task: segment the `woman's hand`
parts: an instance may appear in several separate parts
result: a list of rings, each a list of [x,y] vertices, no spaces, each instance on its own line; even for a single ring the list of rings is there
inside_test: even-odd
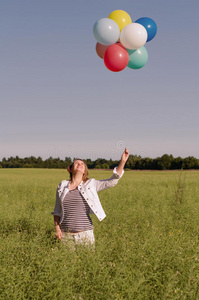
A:
[[[62,232],[58,224],[57,226],[56,224],[55,229],[55,235],[58,240],[62,240]]]
[[[129,157],[129,152],[127,148],[125,148],[125,150],[122,155],[121,158],[120,162],[117,168],[117,172],[120,177],[122,173],[122,171],[124,168],[125,164]]]
[[[128,159],[129,157],[129,152],[127,148],[125,148],[125,150],[122,155],[121,160],[121,162],[122,160],[125,164]]]

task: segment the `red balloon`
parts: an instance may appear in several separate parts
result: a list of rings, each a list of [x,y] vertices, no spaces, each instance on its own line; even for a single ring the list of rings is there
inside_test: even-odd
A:
[[[103,59],[104,55],[104,54],[106,50],[109,46],[107,45],[103,45],[97,42],[96,45],[96,52],[99,57]]]
[[[119,43],[111,45],[107,48],[107,49],[104,55],[104,63],[107,68],[111,71],[116,72],[122,71],[127,65],[129,60],[129,55],[126,49]]]

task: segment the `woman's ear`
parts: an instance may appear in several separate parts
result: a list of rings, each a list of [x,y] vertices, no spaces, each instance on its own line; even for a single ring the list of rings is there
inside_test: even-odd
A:
[[[70,174],[71,173],[71,169],[69,165],[67,168],[67,170]]]

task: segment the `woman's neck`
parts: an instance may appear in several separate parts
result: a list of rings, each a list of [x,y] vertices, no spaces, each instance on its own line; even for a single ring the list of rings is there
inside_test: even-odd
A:
[[[79,175],[79,177],[77,173],[75,176],[74,175],[70,183],[70,187],[73,189],[77,187],[82,181],[82,174]]]

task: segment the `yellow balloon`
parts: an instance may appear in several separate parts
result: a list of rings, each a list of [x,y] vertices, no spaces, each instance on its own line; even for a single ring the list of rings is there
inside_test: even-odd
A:
[[[127,25],[131,23],[132,23],[132,21],[130,15],[126,12],[122,10],[116,10],[114,11],[110,14],[108,18],[112,19],[113,20],[118,24],[120,31]]]

